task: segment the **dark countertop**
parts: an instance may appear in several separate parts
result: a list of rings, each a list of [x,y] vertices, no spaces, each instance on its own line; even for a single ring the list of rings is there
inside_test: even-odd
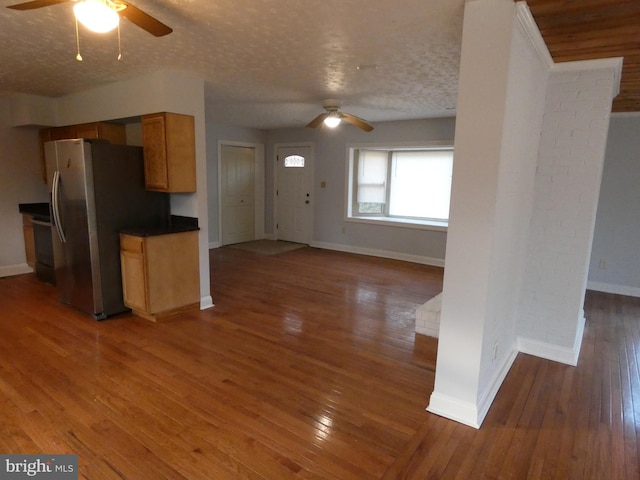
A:
[[[119,233],[135,236],[144,237],[172,234],[199,230],[198,222],[197,218],[172,215],[170,221],[169,225],[160,227],[142,228],[132,228],[123,230]]]
[[[50,216],[49,203],[20,203],[19,206],[19,211],[21,214],[32,215],[36,219],[48,222],[50,221]]]

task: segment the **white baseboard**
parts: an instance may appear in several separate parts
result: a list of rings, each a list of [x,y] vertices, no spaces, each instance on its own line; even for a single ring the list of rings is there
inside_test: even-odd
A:
[[[632,287],[623,285],[610,284],[601,282],[597,282],[589,281],[587,284],[587,289],[600,292],[609,293],[627,296],[636,297],[640,297],[640,288],[636,287]]]
[[[430,397],[430,402],[427,411],[477,429],[481,428],[478,422],[478,410],[476,404],[469,402],[462,401],[456,398],[434,391]]]
[[[23,264],[0,266],[0,277],[5,277],[31,273],[34,271],[32,268],[25,263]]]
[[[504,360],[498,371],[495,374],[489,388],[480,398],[478,406],[478,423],[482,424],[499,390],[514,362],[518,354],[517,349],[512,349],[508,356]]]
[[[209,242],[209,249],[214,249],[219,248],[223,246],[219,240],[215,241],[213,241]],[[273,240],[277,240],[276,236],[272,234],[264,234],[266,235],[256,237],[256,240],[262,239]]]
[[[209,295],[210,296],[201,297],[200,302],[200,309],[203,310],[213,307],[214,305],[212,297]]]
[[[536,340],[518,337],[517,342],[518,351],[524,353],[536,356],[561,363],[573,366],[577,366],[585,325],[585,319],[583,315],[579,321],[573,347],[564,347]]]
[[[404,261],[421,264],[439,267],[444,267],[444,260],[440,259],[420,256],[382,250],[372,249],[355,246],[322,242],[311,242],[310,246],[315,248],[324,249],[349,253],[373,256]],[[209,243],[209,249],[219,248],[222,246],[219,241]],[[277,235],[273,234],[265,234],[263,239],[272,240],[278,240]]]
[[[330,250],[378,257],[405,261],[439,267],[444,267],[444,259],[440,259],[388,251],[367,248],[355,246],[322,242],[311,242],[310,247]]]
[[[451,396],[434,391],[431,396],[429,405],[427,411],[477,429],[481,426],[498,391],[517,356],[518,352],[514,349],[504,360],[498,371],[497,371],[489,388],[477,404],[460,400]]]
[[[439,329],[431,328],[426,327],[416,326],[414,331],[418,334],[431,337],[434,338],[439,338]]]

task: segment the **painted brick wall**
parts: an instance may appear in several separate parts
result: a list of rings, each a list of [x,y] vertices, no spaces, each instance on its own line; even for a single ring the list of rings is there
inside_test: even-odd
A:
[[[582,62],[582,64],[559,64],[552,72],[548,83],[539,151],[524,289],[521,298],[518,328],[519,343],[538,342],[549,349],[568,352],[579,347],[583,325],[582,310],[604,155],[611,103],[616,81],[613,70]]]

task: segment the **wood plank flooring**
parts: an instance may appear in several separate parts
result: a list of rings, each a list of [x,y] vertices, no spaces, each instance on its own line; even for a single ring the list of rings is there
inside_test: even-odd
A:
[[[414,333],[414,309],[441,291],[442,269],[402,262],[306,248],[271,257],[228,247],[211,251],[212,291],[216,307],[158,324],[126,314],[99,323],[58,302],[54,289],[29,275],[0,279],[0,453],[78,453],[81,479],[360,479],[639,479],[640,371],[640,299],[588,292],[586,306],[587,324],[578,368],[519,354],[480,431],[425,412],[433,388],[437,341]]]

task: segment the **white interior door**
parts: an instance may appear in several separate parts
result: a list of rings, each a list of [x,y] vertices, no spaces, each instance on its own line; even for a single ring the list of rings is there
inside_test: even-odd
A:
[[[312,218],[313,213],[312,182],[313,162],[311,146],[284,146],[278,148],[277,157],[277,236],[279,240],[308,244],[311,238]]]
[[[221,237],[222,245],[225,245],[255,240],[255,148],[229,145],[221,145],[221,195],[222,233]]]

